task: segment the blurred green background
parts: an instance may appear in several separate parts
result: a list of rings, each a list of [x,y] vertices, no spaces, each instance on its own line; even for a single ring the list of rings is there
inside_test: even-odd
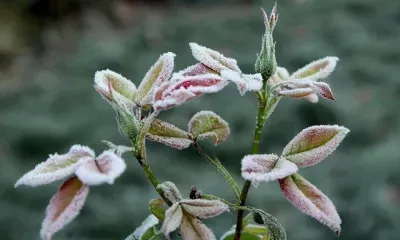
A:
[[[237,59],[242,70],[251,74],[264,28],[259,7],[270,9],[275,1],[203,0],[124,1],[64,0],[16,0],[0,2],[0,224],[1,240],[26,240],[39,239],[39,230],[46,205],[60,184],[35,188],[13,188],[14,183],[24,173],[55,152],[64,153],[74,143],[92,146],[98,153],[106,148],[100,140],[108,140],[120,144],[129,144],[118,133],[113,111],[92,88],[94,71],[108,68],[120,73],[138,84],[148,69],[162,53],[169,51],[176,52],[176,71],[194,63],[187,43],[192,41],[220,51],[226,55]],[[280,152],[287,142],[304,127],[317,124],[337,124],[347,126],[351,132],[337,151],[322,163],[312,168],[302,169],[300,173],[316,185],[333,200],[343,220],[341,240],[369,240],[400,239],[400,115],[399,111],[400,89],[400,0],[337,0],[333,1],[313,0],[280,0],[279,5],[280,16],[275,35],[278,63],[291,72],[313,60],[329,55],[340,57],[338,68],[328,80],[335,94],[336,102],[321,101],[316,105],[303,100],[284,99],[268,122],[262,140],[262,151],[266,153]],[[148,200],[156,195],[135,160],[127,153],[128,170],[112,185],[93,187],[81,215],[53,239],[106,240],[123,239],[133,231],[147,215]],[[192,115],[201,109],[214,111],[230,123],[232,133],[228,141],[215,148],[211,143],[203,144],[206,151],[219,157],[240,183],[240,159],[250,151],[256,113],[256,99],[251,93],[241,98],[233,85],[218,94],[205,96],[159,116],[185,129]],[[159,144],[149,143],[149,163],[160,180],[174,181],[184,194],[188,194],[192,183],[203,191],[233,200],[233,194],[215,170],[192,149],[178,151]],[[274,214],[287,230],[289,240],[337,239],[332,232],[314,220],[302,214],[287,202],[276,183],[270,183],[251,190],[248,203]],[[233,216],[226,214],[218,218],[206,221],[219,236],[234,224]]]

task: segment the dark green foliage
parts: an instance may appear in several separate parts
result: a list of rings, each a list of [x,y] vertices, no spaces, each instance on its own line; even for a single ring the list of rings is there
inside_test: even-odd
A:
[[[24,173],[55,152],[64,153],[74,143],[89,145],[99,152],[105,148],[100,140],[109,140],[117,144],[130,144],[119,135],[114,110],[92,89],[94,71],[108,68],[120,73],[138,84],[148,69],[162,53],[169,51],[176,52],[176,71],[194,63],[187,43],[193,41],[237,59],[242,71],[252,74],[264,27],[259,6],[270,9],[275,1],[250,1],[258,3],[243,5],[219,5],[211,1],[185,1],[197,4],[160,10],[137,10],[138,20],[135,27],[119,31],[101,19],[96,19],[98,26],[75,32],[76,47],[63,49],[64,41],[55,52],[27,58],[29,64],[18,69],[17,74],[1,75],[1,83],[12,82],[14,87],[0,87],[0,184],[0,222],[2,239],[19,240],[38,239],[40,226],[46,205],[59,186],[53,185],[33,189],[27,188],[12,189],[15,181]],[[397,239],[400,234],[400,160],[400,115],[399,111],[400,89],[400,27],[400,0],[374,0],[296,1],[287,0],[278,2],[280,17],[275,33],[277,63],[292,72],[313,60],[329,55],[340,57],[338,68],[327,80],[335,94],[336,103],[321,100],[316,106],[303,100],[283,99],[266,125],[260,151],[267,153],[279,152],[293,136],[311,124],[337,124],[347,126],[351,132],[337,151],[316,167],[303,170],[304,175],[333,200],[343,220],[341,240],[372,240]],[[128,169],[112,186],[104,185],[92,188],[86,205],[78,218],[55,236],[55,239],[104,240],[124,239],[137,227],[148,214],[148,200],[158,196],[131,155],[126,154]],[[250,93],[241,98],[232,84],[219,94],[205,96],[176,109],[161,114],[161,118],[185,129],[191,116],[201,110],[213,110],[230,124],[231,134],[227,141],[216,147],[210,144],[205,146],[206,151],[215,154],[240,183],[240,159],[250,151],[256,113],[256,97]],[[161,181],[169,180],[175,182],[182,192],[188,194],[193,183],[202,192],[216,195],[234,201],[234,197],[227,185],[214,169],[192,149],[178,151],[156,143],[149,143],[149,164]],[[275,182],[252,189],[247,203],[274,215],[285,228],[289,239],[304,240],[336,239],[335,235],[316,221],[302,214],[287,202]],[[229,213],[206,222],[219,236],[234,224],[234,219]],[[234,3],[227,0],[221,3]]]

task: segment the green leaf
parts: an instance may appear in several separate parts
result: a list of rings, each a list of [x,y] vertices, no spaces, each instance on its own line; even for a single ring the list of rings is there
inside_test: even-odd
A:
[[[258,236],[250,234],[251,233],[243,232],[241,235],[241,240],[260,240],[260,238]],[[233,228],[224,234],[220,239],[221,240],[233,240],[234,238],[235,233],[235,229]]]
[[[160,221],[164,221],[165,217],[165,213],[166,209],[165,201],[162,199],[151,199],[149,203],[149,208],[150,212],[152,212]]]
[[[280,224],[276,218],[260,209],[252,208],[249,209],[252,211],[254,220],[256,223],[265,225],[268,229],[271,240],[286,240],[287,238],[286,232],[282,225]]]
[[[162,121],[156,118],[151,124],[150,128],[146,136],[147,139],[153,141],[157,142],[162,143],[168,146],[179,149],[183,149],[189,147],[192,142],[194,142],[190,139],[190,135],[187,131],[182,130],[170,123]]]
[[[229,124],[219,116],[213,112],[209,111],[200,111],[192,117],[189,123],[189,132],[192,133],[195,139],[200,140],[212,137],[215,144],[219,144],[227,139],[230,133]]]
[[[135,231],[124,240],[143,240],[158,239],[156,238],[152,237],[158,234],[155,227],[159,222],[159,221],[153,214],[149,215]]]

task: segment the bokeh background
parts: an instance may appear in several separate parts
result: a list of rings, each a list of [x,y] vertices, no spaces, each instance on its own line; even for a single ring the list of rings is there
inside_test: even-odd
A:
[[[237,59],[243,72],[252,73],[264,26],[259,6],[270,9],[275,2],[252,0],[169,0],[147,1],[63,0],[16,0],[0,2],[0,224],[1,240],[26,240],[39,239],[39,229],[48,201],[60,184],[35,188],[13,188],[15,181],[51,153],[67,151],[71,145],[77,143],[92,146],[98,153],[106,148],[100,140],[109,140],[118,144],[129,144],[118,132],[113,111],[92,88],[95,70],[109,68],[122,74],[138,84],[148,69],[162,53],[169,51],[176,52],[176,71],[194,63],[187,43],[193,41],[220,51],[226,55]],[[399,111],[400,89],[400,0],[337,0],[333,1],[313,0],[279,0],[280,19],[275,34],[278,64],[293,71],[313,60],[329,55],[340,57],[338,68],[328,80],[335,94],[336,102],[321,101],[316,105],[303,100],[284,99],[268,122],[262,140],[262,151],[268,153],[279,152],[292,137],[305,127],[317,124],[339,124],[350,128],[351,132],[337,151],[325,161],[313,168],[301,169],[300,173],[331,197],[343,219],[342,240],[373,240],[400,239],[400,115]],[[127,153],[128,170],[115,184],[93,187],[81,215],[57,235],[54,239],[99,240],[125,239],[147,215],[148,200],[156,195],[135,160]],[[229,86],[222,93],[206,96],[164,113],[160,117],[185,129],[192,114],[202,109],[215,111],[230,123],[232,133],[228,141],[216,147],[209,143],[203,144],[206,151],[219,157],[240,183],[240,159],[250,151],[256,112],[256,99],[251,93],[241,98],[234,86]],[[159,144],[149,143],[149,163],[160,180],[174,181],[185,195],[193,184],[203,191],[233,200],[233,194],[218,173],[192,149],[177,151]],[[251,190],[248,203],[274,214],[286,228],[290,240],[308,240],[337,239],[332,232],[312,219],[302,214],[287,202],[275,182]],[[226,214],[216,219],[206,221],[219,236],[234,224],[234,217]]]

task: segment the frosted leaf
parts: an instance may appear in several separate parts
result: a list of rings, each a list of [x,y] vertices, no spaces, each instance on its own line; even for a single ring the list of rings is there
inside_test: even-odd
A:
[[[178,202],[176,202],[166,211],[165,218],[161,230],[164,234],[164,236],[168,239],[170,239],[169,234],[177,229],[181,224],[183,216],[182,208]]]
[[[97,160],[91,159],[87,160],[83,163],[77,168],[76,173],[77,177],[84,183],[88,185],[98,185],[106,183],[113,184],[116,178],[120,176],[126,169],[126,165],[124,160],[112,151],[105,151],[95,159]]]
[[[144,220],[138,228],[136,228],[134,232],[124,240],[142,240],[142,239],[146,232],[152,228],[159,223],[159,220],[152,214],[151,214]]]
[[[299,88],[287,90],[281,90],[279,91],[279,95],[292,97],[295,98],[302,98],[307,96],[313,93],[314,92],[313,89],[309,88]]]
[[[121,145],[117,145],[111,142],[106,140],[103,140],[101,141],[109,147],[109,151],[111,151],[115,153],[120,157],[126,152],[130,152],[134,150],[132,147],[125,146]]]
[[[160,56],[156,63],[152,66],[146,74],[138,88],[137,93],[135,97],[135,101],[140,103],[140,106],[144,106],[150,104],[151,104],[152,97],[154,89],[159,86],[163,83],[167,81],[170,77],[174,67],[174,57],[177,56],[173,53],[169,52]]]
[[[293,73],[290,78],[295,79],[302,79],[306,78],[310,79],[315,80],[323,79],[327,77],[332,73],[336,66],[339,59],[336,57],[333,57],[329,56],[312,62],[302,68]]]
[[[338,214],[334,205],[329,198],[325,195],[316,187],[299,175],[295,174],[293,175],[281,180],[279,180],[281,189],[288,200],[290,202],[297,208],[304,213],[314,218],[323,224],[327,226],[339,236],[341,229],[341,220]]]
[[[242,173],[242,177],[246,180],[253,181],[251,182],[257,184],[261,182],[268,182],[284,178],[298,171],[298,167],[293,163],[283,158],[279,158],[276,154],[255,154],[245,156],[242,160],[242,167],[241,169]]]
[[[334,100],[334,97],[332,91],[330,87],[327,83],[321,82],[315,82],[310,86],[313,90],[313,91],[322,97],[330,100]]]
[[[215,74],[211,74],[206,74],[194,76],[189,76],[185,77],[183,76],[175,81],[171,81],[162,85],[155,90],[153,97],[153,108],[158,111],[168,109],[184,103],[206,93],[214,93],[219,91],[223,89],[228,83],[226,80]]]
[[[318,163],[324,159],[335,150],[342,141],[349,131],[350,130],[342,126],[334,125],[321,125],[319,126],[315,126],[309,127],[303,130],[291,140],[288,144],[284,149],[282,155],[287,159],[295,164],[300,167],[305,167],[314,165]]]
[[[189,147],[192,142],[190,138],[189,133],[180,129],[172,124],[156,119],[152,123],[146,137],[149,140],[159,142],[171,147],[179,149],[183,149]]]
[[[79,145],[75,145],[70,148],[68,153],[61,155],[55,154],[50,156],[46,161],[39,164],[32,170],[25,174],[16,182],[15,187],[17,187],[21,185],[25,185],[35,187],[41,185],[48,184],[60,180],[67,178],[73,175],[77,167],[83,162],[88,159],[92,159],[95,157],[95,153],[88,147]]]
[[[110,102],[115,102],[117,98],[117,100],[122,103],[130,105],[134,105],[133,100],[137,92],[136,86],[132,82],[121,75],[117,73],[107,69],[108,70],[96,71],[94,79],[94,87],[99,94],[106,100]]]
[[[228,69],[226,70],[221,71],[221,77],[236,84],[241,95],[243,95],[248,91],[259,91],[262,87],[262,78],[261,74],[252,74],[254,75],[246,74],[242,74]]]
[[[306,99],[310,102],[313,103],[317,103],[319,100],[318,95],[314,93],[310,94],[304,97]]]
[[[223,70],[227,70],[228,69],[241,73],[241,71],[239,68],[235,59],[225,57],[220,53],[214,50],[207,48],[196,43],[192,42],[193,43],[189,43],[189,45],[191,49],[193,55],[196,60],[210,68],[216,72],[219,73]]]
[[[78,178],[74,177],[64,182],[64,183],[56,194],[52,198],[46,210],[46,214],[41,227],[40,235],[43,240],[51,240],[53,235],[60,230],[66,225],[72,221],[79,213],[84,204],[86,199],[89,192],[89,188],[86,184],[85,186]]]
[[[258,236],[263,237],[268,236],[268,228],[266,226],[262,225],[253,224],[249,224],[242,230],[245,232],[255,235],[260,235]]]
[[[183,240],[216,240],[216,238],[212,231],[199,220],[192,216],[183,215],[182,222],[180,228],[180,233]]]
[[[217,74],[217,72],[208,67],[202,63],[198,63],[194,65],[188,67],[183,70],[180,71],[176,74],[183,76],[195,76],[204,74],[208,73],[212,73]]]
[[[279,67],[279,65],[276,69],[276,74],[283,80],[284,80],[288,79],[290,75],[286,68],[282,67]]]
[[[175,184],[169,181],[167,181],[158,185],[157,188],[162,190],[166,198],[170,200],[173,203],[179,202],[182,198],[180,193]]]
[[[219,215],[224,212],[229,211],[229,206],[219,200],[215,200],[195,199],[185,199],[180,202],[183,209],[187,212],[197,217],[204,218],[211,218]]]
[[[195,139],[200,140],[205,139],[211,137],[213,138],[215,144],[219,144],[227,139],[230,133],[229,124],[219,116],[213,112],[209,111],[200,111],[193,116],[189,122],[188,130],[192,134]]]

